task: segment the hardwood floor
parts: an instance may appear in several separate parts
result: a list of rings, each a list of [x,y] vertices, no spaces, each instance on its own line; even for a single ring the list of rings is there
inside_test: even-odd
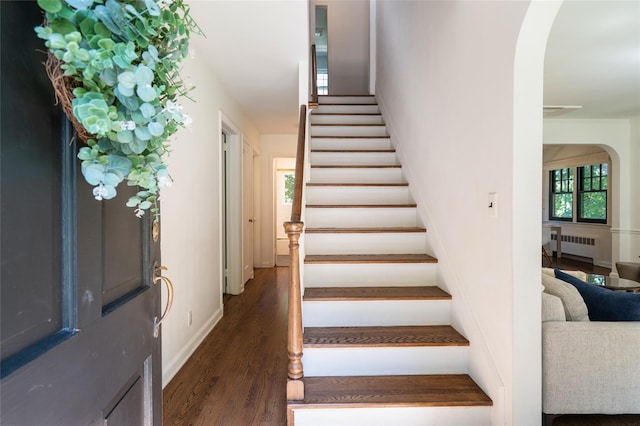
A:
[[[164,425],[251,426],[281,426],[286,424],[286,400],[285,393],[287,368],[286,339],[288,268],[255,269],[255,278],[247,283],[245,292],[239,296],[232,296],[225,302],[225,315],[184,366],[163,391]],[[616,425],[635,426],[640,425],[640,416],[562,416],[555,420],[554,425]]]
[[[279,426],[286,424],[286,399],[285,395],[287,366],[286,339],[288,268],[255,269],[255,278],[249,281],[242,295],[229,298],[225,305],[224,316],[185,365],[163,390],[164,425]]]

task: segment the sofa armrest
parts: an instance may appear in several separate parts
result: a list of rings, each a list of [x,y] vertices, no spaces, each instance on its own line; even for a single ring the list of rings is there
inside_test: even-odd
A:
[[[585,414],[589,413],[612,414],[640,414],[640,334],[640,322],[544,322],[542,328],[543,412],[549,414]]]

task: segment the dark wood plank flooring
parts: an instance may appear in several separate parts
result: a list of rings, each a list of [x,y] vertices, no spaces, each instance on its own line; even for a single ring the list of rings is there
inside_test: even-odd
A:
[[[163,402],[164,414],[164,425],[220,425],[229,426],[242,425],[281,426],[286,424],[286,398],[285,393],[287,369],[286,339],[288,268],[255,269],[255,278],[247,283],[245,291],[242,295],[230,297],[226,302],[224,316],[200,346],[164,390]]]
[[[251,426],[281,426],[286,424],[286,398],[285,394],[287,365],[286,346],[286,328],[288,268],[272,268],[268,269],[256,269],[256,277],[247,284],[243,295],[226,298],[225,315],[184,366],[164,390],[163,402],[164,416],[164,425]],[[640,426],[640,415],[615,416],[590,415],[586,416],[562,416],[555,419],[554,426],[614,426]]]

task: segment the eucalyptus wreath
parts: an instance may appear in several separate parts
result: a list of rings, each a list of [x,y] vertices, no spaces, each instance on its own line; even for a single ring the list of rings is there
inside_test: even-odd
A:
[[[181,0],[38,0],[39,7],[45,11],[45,23],[35,28],[38,37],[44,39],[50,56],[49,66],[59,71],[66,92],[70,92],[72,119],[82,127],[86,144],[78,151],[83,177],[93,188],[93,194],[96,200],[110,199],[116,196],[116,187],[125,179],[130,186],[137,186],[139,190],[125,205],[135,208],[135,216],[142,217],[149,208],[157,217],[159,190],[172,184],[164,157],[169,151],[169,137],[181,127],[189,126],[192,120],[178,102],[178,97],[187,97],[190,89],[180,76],[180,63],[189,53],[189,38],[191,33],[203,34],[189,13],[189,7]]]

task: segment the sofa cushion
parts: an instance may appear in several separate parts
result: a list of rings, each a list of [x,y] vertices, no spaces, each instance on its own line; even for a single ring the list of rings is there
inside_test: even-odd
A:
[[[589,318],[593,321],[640,321],[640,294],[626,292],[614,291],[593,285],[585,282],[556,269],[555,272],[556,277],[574,286],[579,292],[587,306]]]
[[[587,306],[578,290],[573,286],[561,280],[543,273],[542,276],[542,283],[545,288],[545,292],[559,298],[562,302],[564,308],[566,320],[569,321],[589,321],[590,316],[589,315]]]
[[[542,296],[542,322],[553,321],[566,321],[566,316],[562,302],[559,298],[543,291]]]

